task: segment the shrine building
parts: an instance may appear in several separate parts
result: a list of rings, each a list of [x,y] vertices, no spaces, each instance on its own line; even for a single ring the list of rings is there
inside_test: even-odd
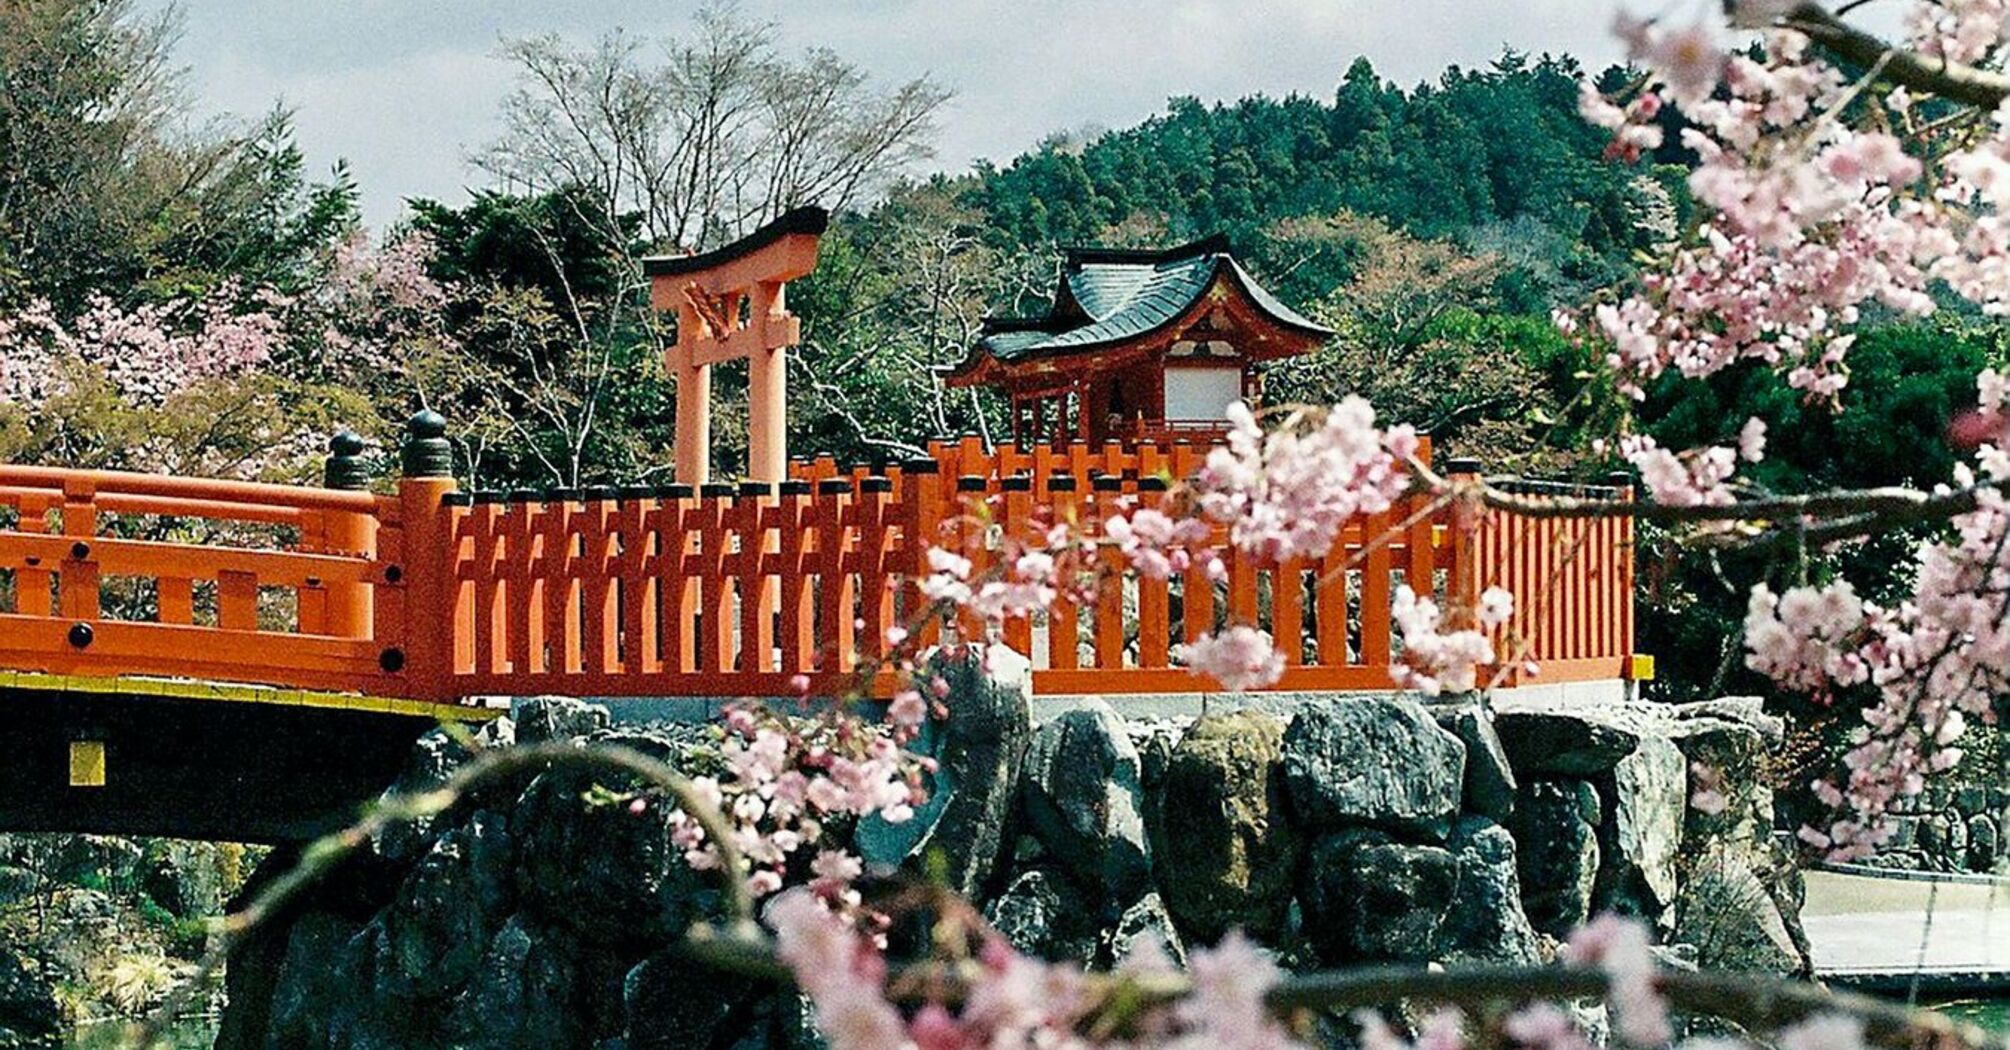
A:
[[[993,386],[1010,396],[1013,440],[1021,446],[1061,442],[1206,440],[1224,433],[1227,406],[1239,399],[1255,404],[1261,392],[1256,364],[1311,352],[1334,333],[1299,314],[1258,285],[1230,254],[1225,237],[1216,236],[1164,250],[1068,248],[1051,309],[1041,318],[987,318],[980,339],[945,380],[950,387]]]

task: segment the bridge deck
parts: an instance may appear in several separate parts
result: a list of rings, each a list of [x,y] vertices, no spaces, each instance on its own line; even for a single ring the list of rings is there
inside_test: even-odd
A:
[[[501,709],[464,704],[450,704],[412,699],[269,686],[133,675],[110,677],[49,674],[0,670],[0,702],[22,693],[207,701],[236,704],[259,704],[390,715],[421,719],[431,722],[486,721],[506,712]]]

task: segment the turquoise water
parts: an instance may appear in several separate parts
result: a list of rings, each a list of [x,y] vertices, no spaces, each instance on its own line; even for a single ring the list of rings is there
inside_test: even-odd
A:
[[[1934,1008],[1952,1017],[1968,1021],[1990,1031],[2010,1034],[2010,999],[1967,999],[1938,1004],[1934,1004]]]

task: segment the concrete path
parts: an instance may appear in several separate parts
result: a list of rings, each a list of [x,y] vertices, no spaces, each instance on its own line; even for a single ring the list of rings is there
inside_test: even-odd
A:
[[[2010,878],[1990,881],[1932,881],[1871,876],[1815,869],[1806,873],[1807,898],[1802,917],[1818,974],[1846,979],[1909,974],[2010,978]]]

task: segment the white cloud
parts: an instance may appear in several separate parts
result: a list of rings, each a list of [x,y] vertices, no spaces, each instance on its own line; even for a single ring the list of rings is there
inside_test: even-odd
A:
[[[1447,65],[1479,66],[1492,61],[1504,47],[1577,54],[1594,68],[1617,57],[1606,31],[1616,0],[888,0],[744,0],[746,12],[778,22],[787,46],[827,45],[887,81],[928,74],[958,92],[943,121],[939,165],[954,170],[981,156],[1003,161],[1055,131],[1128,125],[1160,111],[1171,95],[1194,95],[1211,102],[1257,93],[1329,95],[1353,59],[1366,54],[1385,77],[1407,84],[1434,77]],[[638,33],[670,34],[685,26],[695,2],[647,3],[636,0],[511,0],[490,4],[368,0],[328,6],[269,0],[186,0],[188,31],[182,45],[206,107],[254,114],[281,97],[297,108],[301,145],[318,168],[346,155],[363,186],[369,221],[384,223],[410,195],[458,199],[471,176],[462,159],[491,133],[495,105],[509,83],[509,69],[491,56],[501,36],[549,31],[584,40],[620,25]]]

